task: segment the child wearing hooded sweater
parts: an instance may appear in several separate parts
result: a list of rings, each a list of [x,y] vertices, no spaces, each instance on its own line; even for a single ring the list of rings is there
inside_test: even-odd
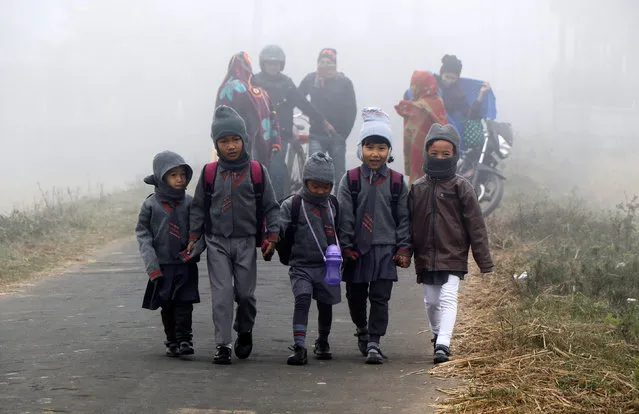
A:
[[[249,357],[253,347],[252,332],[257,311],[255,293],[257,277],[256,250],[256,239],[262,235],[262,222],[258,223],[257,198],[254,187],[250,157],[247,151],[247,134],[245,122],[235,110],[227,106],[218,106],[215,111],[211,129],[211,136],[219,156],[212,194],[206,190],[211,187],[205,182],[207,166],[203,170],[197,185],[191,211],[189,249],[204,236],[207,249],[207,262],[212,298],[212,312],[217,350],[212,362],[216,364],[230,364],[232,346],[238,358],[245,359]],[[274,251],[279,231],[279,208],[269,176],[264,166],[260,165],[262,173],[261,216],[265,218],[266,228],[264,240],[260,240],[264,257],[269,260]],[[231,338],[233,328],[238,334],[234,346]],[[233,322],[234,299],[237,303],[236,317]]]
[[[142,205],[136,229],[136,234],[141,255],[149,277],[143,301],[143,308],[154,310],[161,306],[161,314],[166,336],[166,356],[189,358],[194,354],[192,339],[192,318],[193,304],[200,302],[198,286],[198,273],[197,262],[204,247],[203,242],[195,244],[188,255],[185,250],[188,242],[189,214],[192,200],[191,196],[184,193],[192,177],[192,168],[177,154],[167,150],[156,155],[153,160],[153,175],[145,177],[144,182],[155,186],[155,192],[146,199]]]
[[[381,337],[385,335],[388,323],[388,304],[394,282],[398,280],[396,265],[405,268],[409,266],[412,252],[407,204],[408,187],[402,179],[397,205],[393,207],[391,186],[393,171],[386,165],[391,159],[392,138],[389,116],[378,108],[365,108],[362,114],[364,122],[361,128],[358,156],[364,163],[353,172],[359,177],[360,187],[355,206],[349,184],[349,172],[342,178],[338,190],[338,198],[340,207],[339,234],[344,260],[343,279],[346,283],[346,294],[352,320],[357,327],[358,348],[369,364],[381,364],[383,360],[380,344]],[[370,314],[367,315],[367,303],[370,302]]]
[[[417,283],[424,284],[424,300],[428,322],[433,333],[434,363],[447,362],[451,354],[449,348],[457,311],[457,296],[460,282],[468,270],[468,253],[471,246],[474,258],[482,273],[490,273],[493,267],[486,228],[474,188],[468,180],[456,174],[460,139],[456,129],[451,125],[433,124],[427,135],[424,150],[424,176],[413,182],[409,196],[409,209],[411,213],[411,228],[417,278]]]
[[[284,239],[290,237],[291,251],[289,261],[290,269],[289,274],[295,301],[293,320],[293,333],[294,339],[293,354],[288,357],[287,365],[305,365],[307,361],[306,336],[311,299],[317,300],[318,316],[318,336],[313,350],[318,360],[332,360],[328,339],[332,323],[332,306],[341,302],[341,285],[328,285],[324,279],[326,271],[325,254],[329,245],[338,245],[336,229],[338,206],[335,199],[330,196],[334,181],[334,163],[328,154],[316,152],[307,159],[303,171],[303,181],[304,185],[299,194],[285,199],[280,209],[280,233]],[[295,197],[300,197],[296,223],[292,223]]]

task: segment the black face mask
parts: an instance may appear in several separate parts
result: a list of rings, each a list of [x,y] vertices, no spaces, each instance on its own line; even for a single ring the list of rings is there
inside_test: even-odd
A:
[[[426,154],[423,169],[426,174],[435,179],[446,179],[454,177],[456,173],[459,156],[456,153],[453,157],[441,159]]]
[[[329,194],[325,194],[321,195],[312,193],[305,184],[300,193],[302,199],[311,204],[318,205],[323,205],[329,198]]]

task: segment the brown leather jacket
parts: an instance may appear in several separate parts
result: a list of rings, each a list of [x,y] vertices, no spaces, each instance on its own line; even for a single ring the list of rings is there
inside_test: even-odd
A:
[[[473,257],[482,271],[491,269],[493,265],[490,253],[487,232],[475,191],[469,181],[457,175],[449,180],[432,180],[427,176],[421,177],[412,184],[408,199],[411,222],[412,241],[414,250],[416,271],[419,275],[424,271],[453,271],[467,273],[469,246],[472,246]]]

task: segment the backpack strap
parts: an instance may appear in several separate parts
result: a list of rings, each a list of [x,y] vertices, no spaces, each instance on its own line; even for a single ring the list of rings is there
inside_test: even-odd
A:
[[[212,225],[209,212],[211,207],[211,200],[214,189],[214,186],[217,173],[218,163],[216,160],[215,162],[207,163],[204,168],[204,180],[205,202],[205,209],[206,213],[205,228],[208,234],[211,230]]]
[[[291,230],[291,234],[294,234],[296,232],[299,216],[301,205],[301,197],[298,193],[292,196],[291,218],[291,222],[288,229],[285,230],[287,231]]]
[[[335,217],[334,221],[335,231],[337,235],[337,230],[339,218],[339,204],[338,200],[336,196],[330,193],[329,197],[329,201],[332,205],[333,206],[335,211],[334,212]]]
[[[216,160],[215,162],[207,163],[204,169],[204,184],[205,192],[209,197],[210,202],[210,197],[213,192],[217,171],[218,163]]]
[[[261,246],[264,230],[264,220],[262,203],[264,190],[262,165],[258,161],[250,160],[250,170],[256,204],[256,221],[257,225],[256,242]]]
[[[359,167],[347,171],[347,177],[348,187],[350,191],[353,208],[353,214],[355,218],[357,215],[357,207],[358,195],[361,189],[360,175],[360,171]]]
[[[403,175],[400,173],[391,169],[390,168],[391,178],[391,208],[394,221],[397,226],[399,222],[398,215],[398,206],[403,184]]]

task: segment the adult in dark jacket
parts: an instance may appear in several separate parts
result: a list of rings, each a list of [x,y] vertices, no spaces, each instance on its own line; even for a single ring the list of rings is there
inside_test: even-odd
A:
[[[311,102],[326,118],[333,127],[337,133],[333,136],[326,135],[324,126],[311,120],[309,154],[320,151],[328,152],[335,161],[335,178],[340,179],[345,171],[345,158],[346,148],[345,143],[354,125],[357,114],[357,104],[352,81],[342,73],[337,71],[337,53],[334,49],[326,48],[319,53],[317,71],[309,74],[302,80],[299,89],[303,96],[310,96]]]
[[[269,171],[273,180],[273,184],[276,195],[279,199],[286,195],[284,185],[287,172],[285,161],[286,152],[293,135],[293,128],[294,108],[299,108],[304,114],[308,116],[312,124],[320,125],[325,133],[333,135],[335,131],[325,118],[300,92],[290,77],[282,73],[286,62],[286,57],[282,48],[276,45],[268,45],[262,49],[259,57],[261,72],[253,77],[253,85],[264,89],[268,94],[271,104],[271,109],[277,113],[279,124],[282,150],[272,157],[269,167]]]

